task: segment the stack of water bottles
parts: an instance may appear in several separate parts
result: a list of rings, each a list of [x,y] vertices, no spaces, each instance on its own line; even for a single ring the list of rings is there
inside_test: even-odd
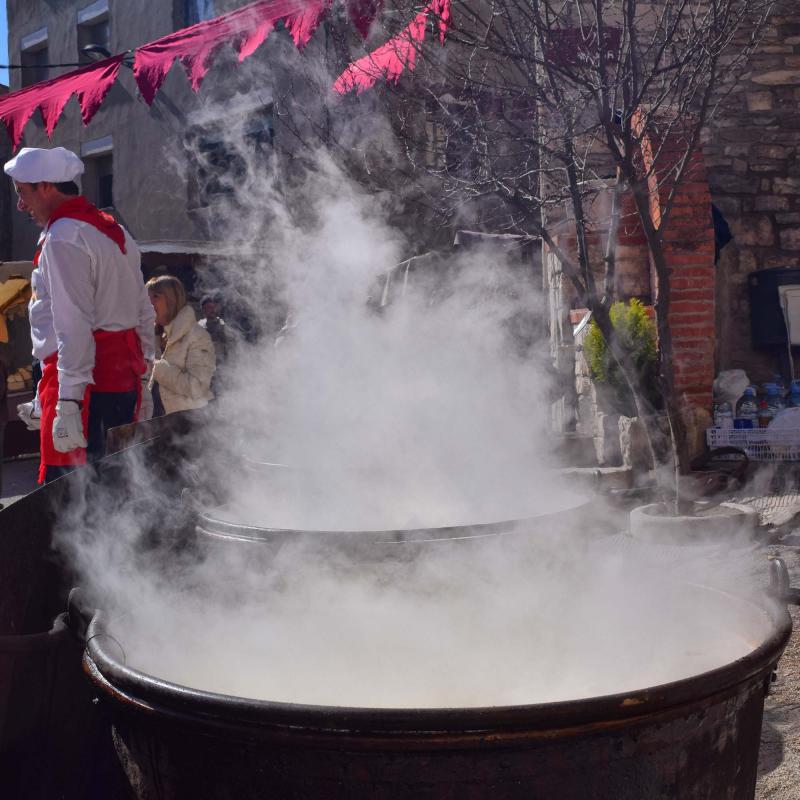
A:
[[[762,384],[760,390],[755,386],[747,386],[733,409],[730,403],[724,400],[714,405],[714,427],[707,431],[707,441],[710,448],[736,447],[745,451],[752,460],[800,460],[800,411],[783,414],[778,423],[770,430],[773,421],[786,409],[800,408],[800,380],[793,380],[788,393],[782,380],[777,376],[773,381]]]

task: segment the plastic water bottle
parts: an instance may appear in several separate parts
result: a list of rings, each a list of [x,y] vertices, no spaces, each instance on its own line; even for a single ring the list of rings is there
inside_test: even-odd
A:
[[[759,428],[767,428],[774,416],[766,399],[762,399],[759,404],[758,415]]]
[[[785,407],[783,399],[781,395],[779,386],[770,383],[767,393],[766,401],[772,413],[773,418]]]
[[[758,408],[758,404],[755,391],[753,387],[747,387],[737,403],[734,424],[734,428],[745,429],[751,429],[757,427]],[[800,384],[798,387],[798,402],[800,405]]]
[[[714,418],[716,427],[724,429],[733,429],[733,414],[730,403],[723,401],[716,406]]]

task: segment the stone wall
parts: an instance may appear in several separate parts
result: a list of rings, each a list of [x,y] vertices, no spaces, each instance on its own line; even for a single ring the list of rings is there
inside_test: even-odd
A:
[[[795,0],[783,0],[777,4],[765,37],[746,72],[737,83],[708,133],[706,153],[713,202],[721,210],[730,226],[734,240],[722,250],[717,266],[717,369],[743,368],[755,380],[764,380],[779,367],[783,354],[753,349],[750,332],[750,309],[747,282],[748,273],[760,269],[781,266],[800,266],[800,108],[800,4]]]
[[[12,261],[12,218],[15,213],[16,197],[10,181],[0,181],[0,261]],[[4,125],[0,125],[0,157],[3,163],[11,157],[12,151],[12,146]],[[8,92],[7,87],[0,85],[0,97]]]

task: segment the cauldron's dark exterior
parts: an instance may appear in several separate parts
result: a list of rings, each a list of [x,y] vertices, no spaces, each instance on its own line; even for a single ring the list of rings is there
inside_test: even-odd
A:
[[[649,800],[753,800],[763,705],[772,673],[792,630],[786,610],[773,610],[775,628],[767,640],[748,656],[721,668],[682,681],[629,694],[542,705],[469,709],[407,710],[318,707],[254,701],[191,690],[130,670],[117,659],[117,644],[104,631],[102,615],[94,617],[83,665],[113,715],[117,748],[140,798],[148,800],[265,800],[391,800],[429,798],[440,800]]]
[[[0,512],[0,797],[18,800],[83,800],[91,799],[120,800],[131,797],[110,742],[108,721],[93,702],[92,691],[80,669],[84,643],[72,632],[65,611],[71,576],[51,547],[52,521],[76,485],[76,474],[59,479],[22,498]]]

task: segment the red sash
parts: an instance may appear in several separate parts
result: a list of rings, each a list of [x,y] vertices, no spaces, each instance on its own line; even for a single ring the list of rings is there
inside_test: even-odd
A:
[[[93,384],[88,388],[98,392],[137,392],[137,402],[133,421],[138,421],[142,390],[141,379],[147,370],[139,336],[135,328],[118,331],[93,330],[96,348],[93,375]]]
[[[53,212],[47,223],[48,227],[60,218],[70,218],[85,222],[90,224],[117,244],[122,254],[126,254],[124,231],[112,216],[100,210],[93,205],[83,196],[77,196],[65,201]]]
[[[62,203],[49,218],[45,231],[56,221],[63,218],[70,218],[90,224],[117,244],[122,254],[126,254],[125,239],[124,231],[112,216],[100,210],[93,205],[83,196],[76,196]],[[40,247],[35,253],[33,259],[34,266],[38,265],[41,252]]]
[[[141,384],[141,377],[145,372],[146,368],[140,340],[137,331],[133,328],[119,331],[94,330],[93,335],[96,347],[92,389],[99,392],[126,392],[138,390]]]

